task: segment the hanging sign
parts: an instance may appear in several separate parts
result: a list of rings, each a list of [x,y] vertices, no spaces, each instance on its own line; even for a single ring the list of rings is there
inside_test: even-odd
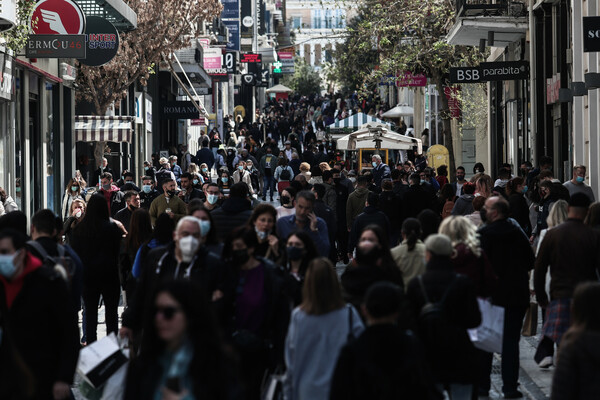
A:
[[[262,61],[262,55],[259,53],[245,53],[241,55],[240,63],[261,63]]]
[[[165,119],[196,119],[200,118],[200,114],[198,110],[195,106],[193,102],[189,101],[173,101],[169,102],[166,102],[161,105],[161,117]]]
[[[86,58],[86,35],[53,35],[29,35],[26,47],[26,57],[31,58]]]
[[[600,51],[600,17],[596,16],[589,17],[583,17],[583,48],[584,52],[596,52]]]
[[[16,0],[0,0],[0,32],[6,31],[12,29],[16,24]]]
[[[86,26],[86,19],[82,10],[76,2],[72,0],[40,0],[34,7],[30,21],[30,26],[33,34],[52,35],[70,35],[83,34]]]
[[[450,83],[472,83],[494,81],[525,80],[529,78],[529,61],[508,61],[506,62],[492,62],[482,63],[478,66],[466,67],[450,67]]]
[[[81,63],[90,66],[101,66],[111,61],[117,54],[119,47],[119,37],[118,32],[111,22],[101,17],[91,16],[87,18],[85,31],[86,35],[86,48],[87,50],[85,58],[78,59]]]

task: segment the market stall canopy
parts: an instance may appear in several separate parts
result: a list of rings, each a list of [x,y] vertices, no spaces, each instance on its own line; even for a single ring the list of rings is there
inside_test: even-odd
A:
[[[337,150],[346,150],[369,149],[376,148],[376,139],[381,140],[380,145],[380,149],[411,150],[416,146],[419,154],[422,154],[422,144],[421,140],[390,131],[386,128],[371,126],[371,129],[366,127],[345,136],[337,141]]]
[[[266,90],[266,92],[267,94],[272,93],[289,93],[293,92],[293,90],[283,85],[279,84],[278,84]]]
[[[404,116],[412,116],[414,113],[414,108],[406,105],[397,105],[391,109],[386,112],[382,114],[382,117],[387,118],[398,118]]]
[[[126,116],[83,116],[79,115],[75,117],[75,133],[76,141],[89,142],[102,142],[106,141],[113,142],[126,142],[131,143],[132,135],[134,129],[133,125],[134,121],[134,117]]]
[[[356,129],[368,123],[372,123],[373,122],[382,124],[389,129],[390,124],[379,119],[374,116],[370,116],[364,113],[358,113],[341,120],[336,120],[335,123],[329,125],[328,127],[331,129],[346,129],[344,128]]]

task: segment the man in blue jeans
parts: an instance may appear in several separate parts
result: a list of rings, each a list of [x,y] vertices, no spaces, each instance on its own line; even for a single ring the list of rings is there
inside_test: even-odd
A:
[[[263,189],[262,200],[266,202],[266,195],[268,190],[270,190],[270,201],[274,201],[273,197],[275,190],[275,186],[274,173],[277,166],[278,161],[277,157],[272,154],[271,148],[266,148],[266,154],[259,160],[259,169],[263,177]]]

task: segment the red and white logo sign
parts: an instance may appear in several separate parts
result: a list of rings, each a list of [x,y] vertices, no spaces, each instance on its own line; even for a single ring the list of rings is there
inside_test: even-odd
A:
[[[30,22],[31,31],[35,34],[83,34],[85,29],[85,16],[81,8],[72,0],[41,0],[35,5]]]

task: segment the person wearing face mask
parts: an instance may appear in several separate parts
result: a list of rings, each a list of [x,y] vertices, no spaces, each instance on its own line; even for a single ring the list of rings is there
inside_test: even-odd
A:
[[[127,191],[124,196],[124,200],[127,206],[115,214],[114,219],[121,222],[127,231],[129,231],[131,217],[133,213],[136,209],[140,208],[140,197],[138,193],[134,191]]]
[[[563,184],[569,191],[570,196],[572,196],[576,193],[583,193],[588,196],[591,202],[595,202],[595,197],[593,192],[590,186],[585,183],[586,170],[586,166],[582,165],[577,165],[573,167],[573,178]]]
[[[205,202],[203,204],[205,208],[211,212],[216,209],[220,207],[219,201],[221,197],[219,186],[215,183],[210,183],[205,186],[204,190],[206,198]]]
[[[61,216],[64,222],[70,215],[70,211],[72,203],[75,199],[79,199],[83,200],[84,199],[81,193],[81,188],[79,183],[73,178],[71,178],[66,188],[65,193],[62,204],[62,212]]]
[[[172,218],[174,218],[176,222],[181,218],[186,215],[186,205],[177,195],[175,180],[169,180],[164,182],[162,186],[163,190],[163,194],[154,199],[152,202],[149,210],[153,225],[155,225],[157,217],[161,214],[165,212]]]
[[[227,199],[229,196],[231,187],[233,184],[231,176],[227,169],[221,169],[219,172],[218,186],[224,198]]]
[[[225,243],[223,254],[227,276],[225,285],[224,310],[227,322],[224,331],[240,357],[240,369],[245,389],[245,398],[249,399],[258,398],[263,377],[266,370],[284,365],[283,358],[284,343],[290,316],[290,301],[285,292],[284,269],[269,260],[255,255],[255,251],[258,245],[258,238],[254,229],[244,226],[233,230]]]
[[[461,166],[460,166],[456,168],[456,181],[452,183],[451,184],[455,191],[455,196],[460,197],[463,193],[462,189],[464,184],[468,181],[465,180],[465,168]]]
[[[388,236],[383,229],[377,225],[369,225],[364,228],[360,234],[356,248],[356,255],[341,276],[341,281],[345,300],[359,309],[364,300],[364,296],[371,285],[376,282],[381,281],[388,281],[403,287],[402,274],[393,260],[388,242]]]
[[[0,298],[0,307],[4,321],[10,329],[10,338],[12,342],[12,348],[20,357],[21,362],[36,382],[32,387],[34,399],[67,399],[71,397],[70,386],[73,382],[79,350],[77,316],[72,307],[66,282],[54,270],[42,267],[42,261],[32,255],[26,248],[27,237],[19,232],[9,229],[0,231],[0,288],[4,294]]]
[[[180,179],[183,172],[181,168],[177,163],[178,159],[176,155],[171,155],[168,160],[169,162],[171,172],[175,175],[175,179],[178,185],[180,184]]]
[[[508,220],[510,210],[508,202],[501,197],[495,196],[487,199],[481,211],[481,219],[487,224],[478,230],[481,246],[491,263],[493,268],[499,279],[497,289],[492,297],[493,304],[504,307],[505,311],[504,330],[502,353],[502,367],[503,389],[505,398],[513,398],[522,394],[517,390],[519,373],[519,340],[525,312],[529,305],[530,297],[528,272],[533,268],[535,260],[531,245],[519,227]],[[490,388],[490,376],[492,361],[492,353],[486,353],[486,357],[481,359],[478,389],[480,395],[486,395]]]
[[[124,201],[123,197],[124,195],[117,186],[113,184],[113,178],[112,174],[108,173],[103,173],[100,180],[101,187],[98,193],[102,195],[105,199],[107,203],[109,210],[110,216],[114,217],[117,212],[124,207]]]
[[[374,183],[377,187],[380,187],[381,181],[385,178],[391,178],[391,172],[390,168],[387,164],[383,163],[380,155],[376,154],[372,156],[372,164],[373,168],[372,172]]]
[[[178,194],[181,199],[187,204],[194,199],[199,199],[204,200],[205,196],[203,192],[195,188],[194,182],[198,183],[198,179],[196,179],[190,172],[184,172],[181,177],[181,186],[182,190]]]
[[[85,201],[81,199],[75,199],[71,205],[70,214],[63,226],[64,233],[65,237],[65,243],[70,244],[72,231],[77,224],[81,221],[85,213],[86,205]]]
[[[201,228],[203,232],[209,232],[206,236],[204,244],[210,252],[220,257],[221,257],[224,243],[218,239],[218,229],[214,222],[210,211],[206,209],[201,201],[197,199],[193,199],[188,205],[188,215],[198,218],[201,224]]]
[[[250,194],[252,195],[255,193],[253,187],[251,179],[251,173],[247,170],[245,161],[242,160],[238,162],[236,169],[233,173],[233,182],[236,183],[243,182],[248,186]]]
[[[290,186],[282,191],[280,199],[281,206],[276,208],[277,215],[277,219],[287,216],[295,214],[295,197],[297,192],[294,188]]]
[[[260,189],[260,171],[255,166],[259,164],[258,163],[254,163],[250,160],[246,161],[246,168],[250,175],[250,179],[252,187],[253,190],[256,195],[260,194],[261,190]]]
[[[179,220],[173,235],[173,241],[165,247],[158,247],[151,250],[147,253],[135,293],[123,315],[120,336],[132,338],[136,337],[142,328],[142,321],[145,310],[151,309],[151,298],[156,289],[160,284],[175,279],[188,279],[198,283],[215,310],[219,310],[223,295],[223,270],[220,264],[220,259],[208,250],[204,244],[208,233],[206,224],[201,224],[200,219],[190,216],[185,216]]]
[[[352,258],[352,253],[359,242],[359,238],[361,234],[367,226],[378,226],[390,239],[391,235],[391,227],[390,222],[385,213],[380,210],[379,205],[379,197],[377,194],[370,192],[367,197],[364,210],[355,220],[349,236],[349,241],[347,249],[348,254],[348,258]]]
[[[244,183],[240,182],[232,186],[229,198],[224,201],[222,206],[212,211],[211,214],[215,224],[218,228],[219,239],[224,240],[231,231],[236,228],[245,225],[250,218],[252,213],[252,205],[249,199],[248,186]]]
[[[154,188],[154,183],[153,179],[149,176],[146,175],[142,177],[142,189],[139,193],[140,199],[140,207],[144,209],[149,210],[151,204],[154,199],[159,196],[159,192]]]
[[[210,170],[207,164],[206,163],[202,163],[201,165],[200,163],[200,168],[199,172],[201,176],[204,183],[208,183],[212,182],[212,179]]]
[[[277,263],[281,262],[283,258],[282,242],[279,239],[275,230],[275,224],[277,217],[277,213],[274,207],[269,204],[262,203],[256,206],[253,211],[248,224],[250,228],[255,230],[258,240],[258,244],[255,250],[255,255],[268,259]]]
[[[266,196],[268,191],[270,191],[270,200],[273,201],[274,191],[275,193],[275,187],[274,174],[277,167],[278,159],[272,152],[271,146],[266,149],[266,154],[260,159],[259,164],[259,169],[263,178],[263,187],[262,200],[266,202]]]
[[[295,232],[290,235],[287,240],[285,250],[285,257],[283,265],[285,265],[287,270],[286,279],[286,293],[292,301],[294,307],[298,306],[302,301],[302,289],[307,268],[309,263],[314,259],[318,257],[318,253],[314,243],[310,237],[305,232]]]
[[[403,219],[410,218],[416,218],[420,212],[433,206],[434,200],[432,193],[425,188],[426,183],[421,185],[421,177],[419,173],[413,173],[409,179],[410,185],[408,189],[404,194],[403,203]]]
[[[144,161],[143,174],[144,176],[148,176],[153,180],[155,179],[155,175],[156,171],[151,162],[149,161]]]

